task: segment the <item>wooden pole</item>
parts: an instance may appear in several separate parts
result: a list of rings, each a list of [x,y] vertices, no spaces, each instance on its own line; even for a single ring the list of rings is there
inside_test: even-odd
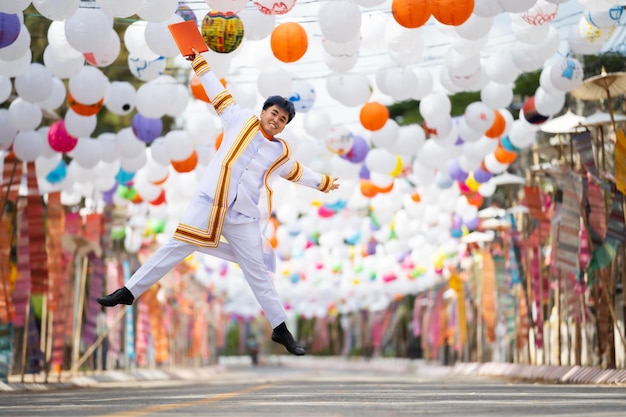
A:
[[[23,330],[22,338],[21,355],[21,383],[24,383],[24,379],[27,365],[26,364],[27,355],[28,339],[29,328],[30,312],[30,302],[29,300],[25,313],[25,322]],[[28,297],[30,299],[30,293]]]
[[[77,309],[74,314],[76,315],[76,326],[74,330],[74,336],[72,354],[72,364],[75,364],[79,360],[80,355],[81,334],[83,311],[85,300],[85,294],[87,277],[88,263],[88,256],[83,256],[81,269],[80,273],[80,277]],[[73,370],[76,365],[72,365]]]

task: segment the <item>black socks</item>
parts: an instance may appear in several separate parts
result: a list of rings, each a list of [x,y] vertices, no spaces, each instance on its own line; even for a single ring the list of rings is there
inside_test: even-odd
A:
[[[286,335],[289,332],[285,323],[283,322],[275,328],[273,330],[276,334],[282,336],[282,335]]]

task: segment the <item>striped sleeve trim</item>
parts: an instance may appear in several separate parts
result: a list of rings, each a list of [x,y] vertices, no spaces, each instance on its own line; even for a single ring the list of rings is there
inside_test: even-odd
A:
[[[195,59],[192,62],[192,66],[195,73],[199,76],[205,73],[210,70],[210,67],[202,55],[197,55]]]
[[[328,192],[330,191],[333,184],[333,180],[330,176],[326,175],[322,175],[322,179],[319,186],[319,190],[323,192]]]
[[[304,170],[302,166],[299,162],[296,161],[293,166],[291,170],[284,178],[290,181],[297,182],[301,179],[303,174]]]
[[[223,90],[214,97],[211,101],[211,103],[215,109],[218,114],[220,114],[229,106],[235,102],[231,94],[227,90]]]

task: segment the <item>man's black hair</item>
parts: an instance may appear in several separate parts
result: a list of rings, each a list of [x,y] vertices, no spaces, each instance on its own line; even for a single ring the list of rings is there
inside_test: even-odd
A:
[[[275,95],[267,98],[263,105],[262,110],[265,110],[270,107],[274,105],[285,111],[288,115],[288,119],[287,124],[291,121],[295,115],[295,108],[293,103],[287,99],[281,96]]]

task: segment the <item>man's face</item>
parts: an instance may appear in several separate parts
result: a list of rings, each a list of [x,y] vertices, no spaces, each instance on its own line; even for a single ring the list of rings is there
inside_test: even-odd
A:
[[[289,119],[286,111],[275,105],[272,105],[260,113],[260,123],[261,127],[266,134],[273,136],[277,135],[282,132],[286,125]]]

